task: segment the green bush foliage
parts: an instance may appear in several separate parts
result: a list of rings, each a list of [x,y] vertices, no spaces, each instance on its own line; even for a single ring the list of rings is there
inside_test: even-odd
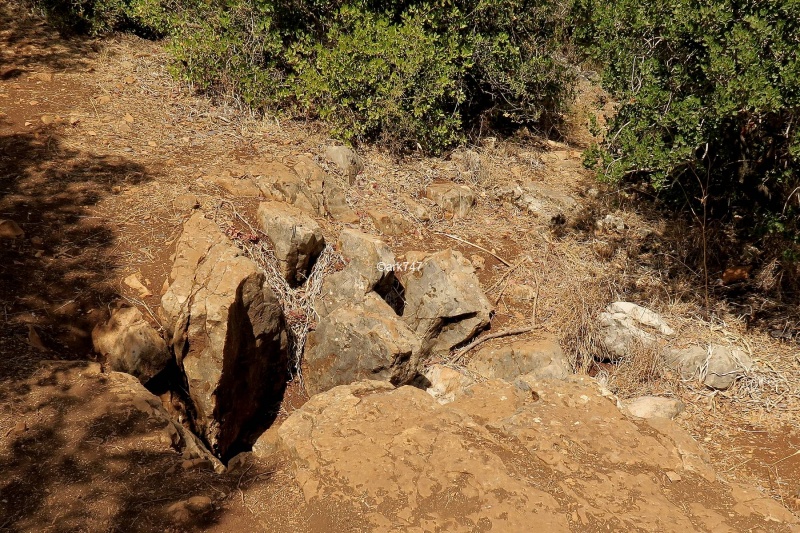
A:
[[[684,0],[584,0],[576,6],[575,19],[582,21],[579,40],[604,68],[603,82],[619,102],[618,111],[605,134],[605,141],[587,154],[587,160],[606,180],[648,182],[669,202],[714,220],[732,222],[740,235],[758,239],[781,233],[797,239],[800,138],[797,133],[800,116],[800,3],[795,0],[712,0],[700,3]]]
[[[574,84],[574,71],[566,58],[563,31],[568,10],[554,0],[533,1],[525,0],[344,1],[250,0],[76,0],[74,13],[95,32],[132,28],[153,34],[169,34],[178,74],[201,90],[231,94],[252,107],[297,116],[326,119],[338,135],[352,143],[375,139],[397,150],[416,149],[438,152],[462,141],[466,135],[492,128],[522,125],[541,127],[556,124]]]

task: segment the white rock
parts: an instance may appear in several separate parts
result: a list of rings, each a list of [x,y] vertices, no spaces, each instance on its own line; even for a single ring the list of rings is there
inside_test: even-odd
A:
[[[632,415],[639,418],[649,419],[654,417],[672,419],[684,410],[685,406],[680,400],[669,398],[650,396],[644,396],[636,398],[625,405],[625,409]]]
[[[681,350],[673,350],[667,357],[667,363],[673,368],[679,371],[684,379],[697,379],[707,386],[715,389],[724,390],[730,388],[737,379],[752,369],[753,363],[751,358],[744,352],[736,348],[712,344],[706,347],[700,346],[694,346]]]

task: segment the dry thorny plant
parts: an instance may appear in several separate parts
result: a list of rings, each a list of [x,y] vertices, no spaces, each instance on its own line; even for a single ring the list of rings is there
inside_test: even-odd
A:
[[[292,379],[298,379],[303,386],[301,369],[303,352],[309,332],[316,328],[319,317],[315,310],[315,303],[321,292],[324,279],[329,274],[341,268],[344,258],[329,245],[325,246],[304,283],[296,287],[292,287],[278,270],[278,261],[272,248],[268,237],[238,212],[231,202],[222,202],[230,208],[228,216],[217,222],[238,247],[261,269],[265,276],[265,281],[277,298],[285,317],[293,357],[290,370]],[[239,229],[243,223],[245,230]]]

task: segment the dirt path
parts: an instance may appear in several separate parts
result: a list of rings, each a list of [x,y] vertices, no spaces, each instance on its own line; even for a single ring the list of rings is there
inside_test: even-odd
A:
[[[211,494],[220,503],[209,527],[222,531],[250,530],[253,520],[269,530],[298,530],[300,517],[315,510],[303,507],[297,487],[276,467],[268,472],[255,470],[229,477],[180,469],[181,457],[165,452],[144,458],[130,453],[120,470],[135,472],[142,459],[153,462],[146,475],[132,475],[130,485],[112,480],[100,465],[109,459],[105,451],[86,455],[87,462],[69,470],[75,451],[41,444],[67,428],[61,426],[50,435],[18,428],[16,408],[27,409],[28,427],[34,427],[38,410],[36,384],[42,377],[40,362],[49,360],[92,361],[90,331],[119,294],[149,313],[158,327],[157,308],[176,239],[187,211],[176,199],[190,193],[209,211],[225,209],[208,177],[232,165],[274,160],[289,162],[303,153],[318,159],[328,139],[316,125],[282,124],[274,120],[257,120],[240,111],[197,96],[171,78],[162,46],[128,36],[99,40],[63,37],[45,24],[7,4],[0,4],[0,218],[13,220],[26,232],[23,239],[0,240],[0,403],[0,438],[16,437],[15,428],[25,433],[4,471],[20,483],[3,487],[0,509],[0,529],[19,525],[20,516],[36,517],[40,506],[68,506],[77,493],[59,489],[78,482],[98,485],[95,497],[128,502],[113,508],[94,524],[97,530],[156,530],[159,520],[148,516],[149,505],[158,498]],[[401,236],[387,238],[400,259],[407,250],[455,247],[469,257],[478,249],[443,235],[456,234],[516,263],[525,254],[532,256],[530,269],[523,268],[505,280],[506,268],[492,255],[482,254],[486,264],[479,274],[485,287],[498,287],[491,297],[499,306],[493,329],[524,324],[532,316],[560,335],[565,324],[592,310],[579,304],[590,297],[585,286],[606,298],[612,293],[604,269],[613,270],[627,243],[616,244],[618,254],[598,269],[596,252],[581,234],[570,246],[558,244],[542,224],[488,202],[479,202],[476,215],[465,222],[442,219]],[[796,412],[796,400],[774,401],[775,422],[768,408],[745,420],[737,414],[736,404],[722,396],[716,412],[698,402],[682,422],[708,448],[718,470],[727,476],[760,485],[791,508],[800,486],[800,438],[787,425]],[[369,155],[365,176],[350,198],[366,229],[374,229],[364,211],[377,206],[397,206],[397,193],[419,190],[436,179],[453,179],[453,163],[413,157],[399,165],[391,157],[374,150]],[[496,180],[510,176],[537,177],[541,167],[521,148],[502,159],[489,178],[455,174],[457,179]],[[55,404],[55,414],[89,399],[83,391],[68,391]],[[557,178],[566,191],[586,191],[580,173],[569,171]],[[515,302],[508,297],[516,285],[536,288],[536,293]],[[150,290],[148,296],[123,283],[132,274]],[[253,201],[242,200],[236,205],[245,213],[253,208]],[[338,226],[328,219],[322,229],[334,235]],[[83,422],[90,427],[94,413],[89,409]],[[45,528],[45,523],[27,522],[28,528]],[[128,491],[128,499],[115,498]]]

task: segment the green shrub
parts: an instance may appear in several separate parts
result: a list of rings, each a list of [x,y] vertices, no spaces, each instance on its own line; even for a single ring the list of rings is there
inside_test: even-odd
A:
[[[311,110],[335,126],[335,132],[348,141],[379,139],[386,145],[399,148],[419,144],[429,149],[438,150],[459,142],[461,138],[461,118],[455,111],[465,98],[461,80],[464,74],[466,52],[456,39],[426,31],[420,16],[406,16],[395,25],[386,17],[346,9],[338,24],[328,31],[325,43],[317,43],[308,59],[297,64],[297,97],[304,109]]]
[[[464,0],[406,1],[192,0],[41,0],[93,33],[132,28],[142,33],[170,36],[170,47],[176,59],[176,73],[202,90],[233,95],[254,108],[328,120],[341,138],[355,142],[378,140],[396,149],[422,149],[437,152],[463,141],[466,132],[484,132],[486,128],[523,125],[542,126],[556,125],[576,78],[565,54],[566,5],[552,0]]]
[[[167,33],[168,12],[164,7],[161,0],[34,0],[32,4],[45,12],[56,25],[65,30],[96,35],[122,30],[129,30],[146,35],[163,35]]]
[[[505,125],[556,123],[573,85],[574,75],[563,52],[564,9],[553,1],[489,0],[419,2],[314,2],[236,0],[206,3],[185,10],[173,34],[173,48],[184,76],[201,89],[235,94],[254,107],[327,120],[339,136],[353,142],[377,140],[397,149],[423,149],[436,152],[463,141],[466,132]]]
[[[613,181],[643,181],[652,185],[666,201],[712,219],[734,223],[738,235],[761,238],[771,233],[783,233],[797,239],[800,138],[797,133],[800,105],[800,3],[793,0],[713,0],[699,4],[688,0],[586,0],[576,8],[576,20],[582,20],[580,40],[604,67],[604,83],[620,102],[618,112],[610,124],[604,142],[588,153],[588,159],[604,178]]]

